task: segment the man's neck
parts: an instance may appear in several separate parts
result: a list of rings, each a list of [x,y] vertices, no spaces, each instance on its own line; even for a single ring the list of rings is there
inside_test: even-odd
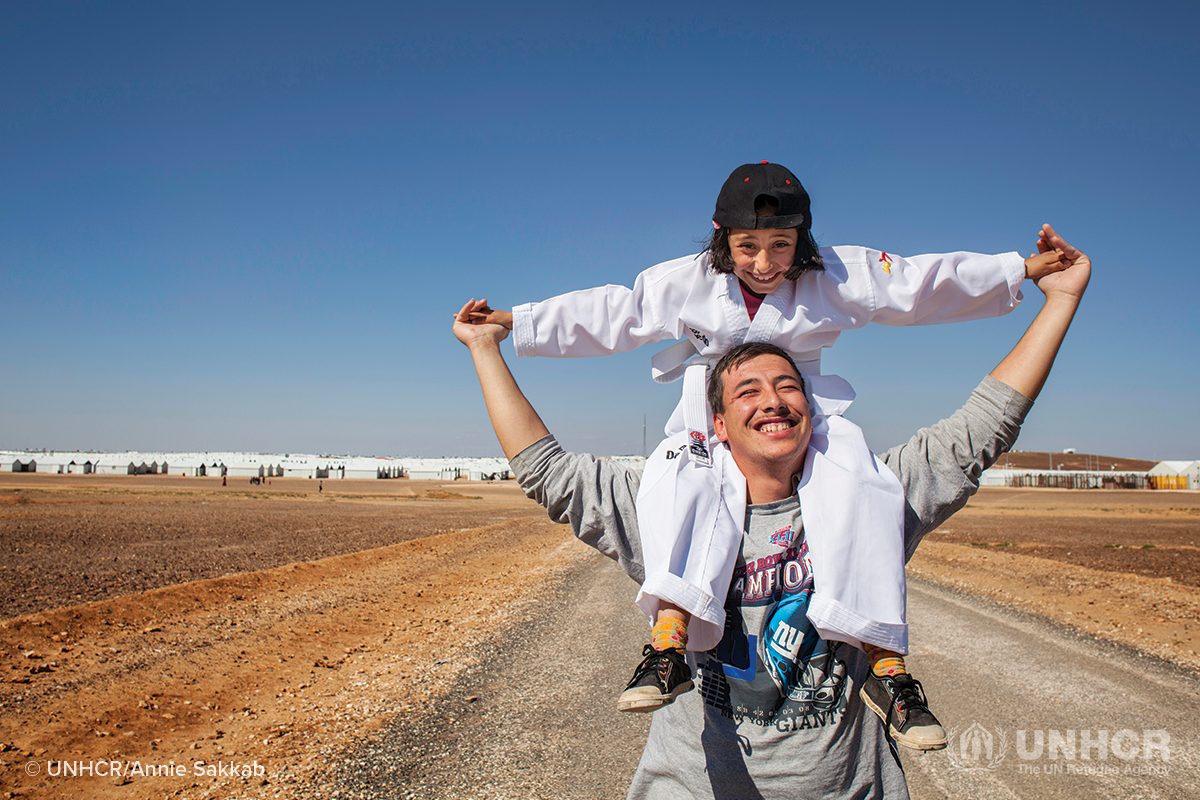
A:
[[[747,502],[751,504],[761,504],[779,501],[791,496],[795,493],[796,481],[792,473],[782,479],[776,477],[778,473],[759,474],[755,471],[750,474],[745,475],[747,482]]]

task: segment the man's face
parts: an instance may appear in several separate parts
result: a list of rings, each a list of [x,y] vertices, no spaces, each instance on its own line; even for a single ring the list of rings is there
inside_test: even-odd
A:
[[[762,295],[770,294],[782,284],[795,259],[798,237],[797,229],[731,229],[728,241],[734,265],[734,273],[751,292]]]
[[[727,372],[724,377],[724,412],[714,415],[714,427],[719,440],[728,444],[735,461],[745,470],[754,462],[765,468],[788,477],[801,469],[812,429],[810,410],[799,377],[786,360],[776,355],[760,355]]]

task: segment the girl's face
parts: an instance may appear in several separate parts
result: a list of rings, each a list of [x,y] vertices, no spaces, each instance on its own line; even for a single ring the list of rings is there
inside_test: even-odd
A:
[[[728,240],[734,265],[734,273],[751,292],[760,295],[770,294],[783,283],[785,274],[791,267],[795,257],[798,239],[798,229],[731,229]]]

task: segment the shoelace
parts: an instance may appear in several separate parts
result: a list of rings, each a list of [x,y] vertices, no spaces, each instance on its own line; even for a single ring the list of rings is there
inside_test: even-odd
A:
[[[919,681],[910,677],[908,681],[901,683],[893,679],[890,683],[894,692],[895,702],[900,710],[905,711],[915,706],[925,706],[926,704],[921,685]]]
[[[655,650],[652,645],[646,644],[643,649],[644,658],[636,670],[630,683],[631,687],[646,674],[657,671],[656,665],[662,658],[675,663],[683,657],[678,652],[673,650],[661,651]]]

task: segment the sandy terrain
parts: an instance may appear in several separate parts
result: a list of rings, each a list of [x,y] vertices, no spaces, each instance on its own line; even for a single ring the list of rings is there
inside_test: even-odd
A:
[[[4,551],[0,667],[0,797],[321,797],[318,776],[346,744],[388,715],[418,708],[429,696],[442,694],[482,640],[528,611],[539,589],[588,553],[510,484],[327,480],[318,495],[314,481],[277,479],[262,488],[171,476],[50,476],[0,474],[0,547]],[[924,543],[911,573],[1041,614],[1196,669],[1200,661],[1200,494],[1192,493],[988,489]]]
[[[1200,493],[1181,491],[1075,491],[1048,489],[984,489],[961,511],[925,539],[909,567],[909,575],[954,587],[1063,622],[1079,629],[1154,654],[1194,670],[1200,668],[1200,500]]]

